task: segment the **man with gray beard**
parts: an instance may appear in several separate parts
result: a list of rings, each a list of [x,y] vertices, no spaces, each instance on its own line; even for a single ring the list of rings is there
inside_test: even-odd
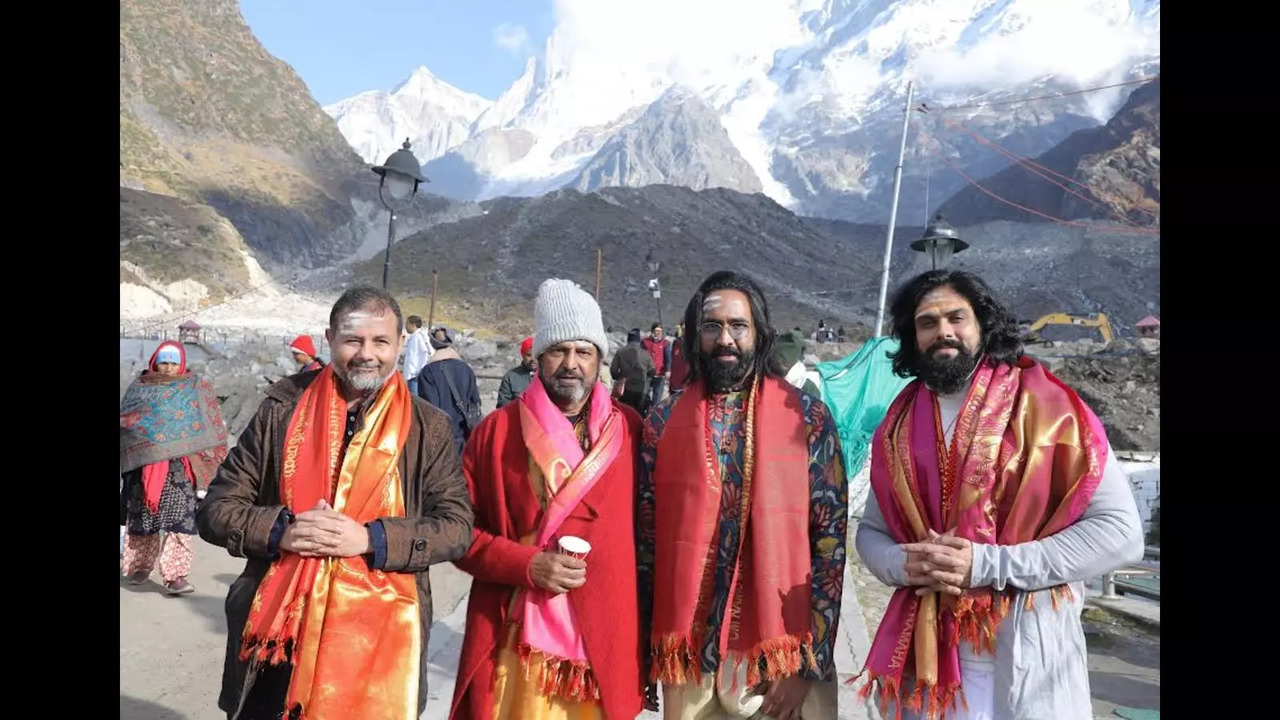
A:
[[[515,720],[534,717],[568,717],[631,720],[641,711],[640,628],[637,605],[634,503],[641,421],[635,410],[614,400],[599,378],[601,360],[608,346],[599,308],[592,296],[568,280],[544,281],[533,309],[536,329],[532,349],[538,376],[518,398],[489,415],[476,428],[464,452],[463,469],[477,515],[471,548],[455,565],[474,576],[451,714],[452,720]]]
[[[428,637],[432,621],[429,565],[458,559],[470,544],[473,515],[447,417],[410,392],[396,366],[404,330],[401,310],[393,297],[378,288],[356,287],[343,294],[332,309],[327,331],[331,362],[320,371],[289,376],[270,386],[258,411],[219,470],[195,518],[200,537],[248,561],[226,599],[228,639],[219,708],[238,720],[277,718],[415,720],[425,711]]]

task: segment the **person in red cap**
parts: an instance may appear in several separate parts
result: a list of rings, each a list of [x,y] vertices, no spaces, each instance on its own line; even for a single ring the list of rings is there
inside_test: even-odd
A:
[[[308,335],[300,335],[292,341],[289,347],[300,367],[300,372],[308,372],[321,369],[324,365],[318,357],[312,338]]]
[[[519,397],[530,384],[533,377],[536,365],[532,352],[534,339],[531,335],[523,340],[520,347],[522,361],[520,365],[508,371],[502,379],[498,394],[496,407],[500,408]]]

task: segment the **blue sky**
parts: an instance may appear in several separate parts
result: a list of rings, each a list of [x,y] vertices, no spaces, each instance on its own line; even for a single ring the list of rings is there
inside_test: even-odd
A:
[[[522,73],[525,59],[541,47],[553,27],[552,0],[240,0],[241,11],[254,34],[270,53],[290,64],[304,80],[319,103],[325,105],[371,89],[389,90],[423,64],[437,76],[463,90],[494,99]]]

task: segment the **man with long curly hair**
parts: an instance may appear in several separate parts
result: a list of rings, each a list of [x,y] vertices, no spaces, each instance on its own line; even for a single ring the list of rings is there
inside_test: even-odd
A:
[[[896,374],[913,379],[891,404],[871,446],[871,493],[856,534],[856,549],[867,567],[884,583],[896,587],[867,659],[865,695],[878,689],[882,702],[898,706],[891,717],[945,717],[957,720],[1087,720],[1092,717],[1086,650],[1080,617],[1086,581],[1143,557],[1143,534],[1132,490],[1109,445],[1102,424],[1075,392],[1022,352],[1016,321],[980,277],[964,271],[934,270],[915,277],[900,290],[891,306],[893,333],[901,348],[892,358]]]

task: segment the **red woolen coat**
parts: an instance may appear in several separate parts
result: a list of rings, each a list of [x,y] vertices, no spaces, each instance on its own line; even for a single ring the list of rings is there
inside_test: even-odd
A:
[[[523,443],[518,400],[492,413],[472,432],[463,455],[463,468],[475,513],[472,546],[455,564],[474,577],[467,612],[466,629],[449,720],[491,720],[494,702],[492,684],[497,654],[505,635],[508,609],[515,586],[534,588],[528,572],[531,561],[541,549],[520,545],[518,539],[536,530],[541,511],[528,479],[528,453]],[[631,720],[643,709],[643,687],[635,544],[635,497],[642,423],[634,409],[613,401],[621,416],[623,447],[617,459],[563,523],[557,535],[576,535],[591,543],[586,585],[569,593],[582,632],[587,655],[598,680],[606,719]]]

